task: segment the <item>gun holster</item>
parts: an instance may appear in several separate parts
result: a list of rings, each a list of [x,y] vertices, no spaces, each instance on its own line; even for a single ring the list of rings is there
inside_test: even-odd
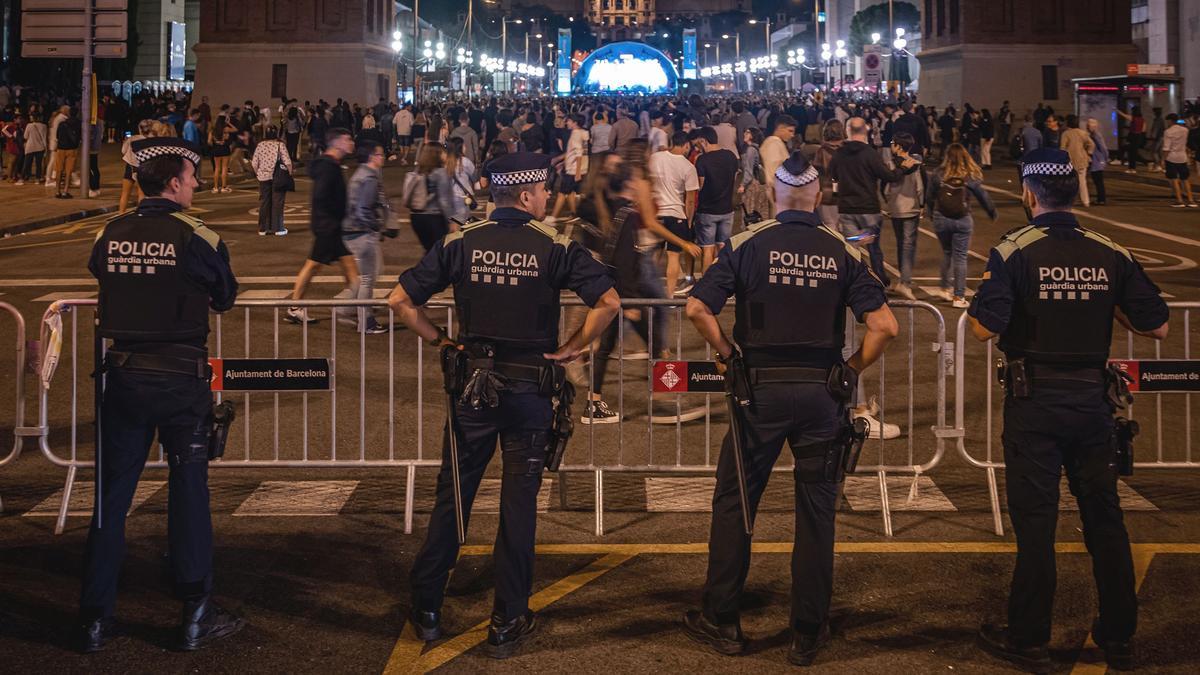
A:
[[[545,467],[550,471],[558,471],[562,461],[569,440],[573,434],[574,426],[571,408],[575,394],[575,389],[573,384],[565,379],[565,369],[557,365],[552,365],[545,370],[563,373],[560,381],[558,377],[552,378],[558,381],[556,390],[551,394],[555,399],[552,425],[547,438],[547,445]]]
[[[1122,410],[1132,404],[1134,399],[1129,387],[1132,377],[1125,371],[1114,364],[1109,364],[1105,370],[1106,398],[1115,410]]]
[[[214,405],[212,413],[212,432],[210,436],[207,456],[210,461],[223,457],[230,429],[236,417],[236,411],[235,404],[230,400],[225,400]]]
[[[999,382],[1013,398],[1024,399],[1032,397],[1032,385],[1024,358],[1008,359],[1006,366],[997,362],[997,374]]]
[[[725,381],[727,389],[738,407],[745,408],[753,405],[753,390],[748,367],[741,352],[735,349],[726,361]]]
[[[1113,435],[1115,447],[1115,462],[1118,474],[1124,476],[1129,476],[1133,474],[1134,455],[1133,440],[1140,432],[1140,427],[1137,421],[1127,419],[1123,417],[1116,417]]]
[[[843,404],[849,403],[852,399],[858,381],[858,373],[846,363],[842,362],[837,364],[830,368],[826,385],[828,391],[833,398]]]

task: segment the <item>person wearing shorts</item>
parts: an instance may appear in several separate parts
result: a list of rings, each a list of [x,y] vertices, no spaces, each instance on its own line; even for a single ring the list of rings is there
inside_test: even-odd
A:
[[[1188,129],[1176,113],[1170,113],[1166,119],[1166,129],[1163,135],[1163,151],[1165,174],[1172,186],[1175,198],[1174,208],[1188,207],[1197,208],[1189,180],[1190,176],[1187,151]]]
[[[702,269],[706,270],[714,262],[718,247],[723,245],[732,235],[733,215],[733,197],[739,160],[730,150],[719,147],[716,129],[706,126],[699,130],[697,143],[702,151],[695,164],[700,186],[694,226],[694,240],[702,249]]]
[[[696,169],[686,157],[689,147],[686,132],[676,132],[668,139],[670,148],[653,153],[648,161],[648,170],[658,211],[657,216],[666,229],[685,242],[693,242],[693,235],[689,224],[694,213],[699,182]],[[666,245],[667,255],[666,278],[666,289],[667,297],[686,294],[694,283],[691,274],[693,258],[689,253],[686,258],[681,258],[682,247],[667,240]],[[680,277],[686,267],[688,272],[683,288],[678,288]]]
[[[342,160],[354,151],[354,141],[350,132],[342,128],[334,128],[327,131],[325,152],[310,163],[308,174],[313,181],[311,211],[314,240],[310,254],[299,272],[294,285],[292,297],[296,302],[302,299],[312,278],[321,266],[337,264],[341,267],[351,297],[355,297],[360,279],[358,268],[354,257],[343,242],[341,224],[346,214],[347,202],[346,186],[341,169]],[[288,309],[285,320],[297,324],[315,323],[304,308],[293,306]]]

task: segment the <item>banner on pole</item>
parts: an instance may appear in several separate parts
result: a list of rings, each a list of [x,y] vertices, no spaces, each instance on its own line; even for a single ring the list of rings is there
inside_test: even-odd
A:
[[[696,29],[685,29],[683,32],[683,62],[682,77],[685,79],[694,79],[698,77],[697,51],[697,38]]]
[[[560,28],[558,32],[558,39],[556,65],[557,75],[555,91],[562,96],[571,93],[571,59],[572,51],[571,47],[572,39],[571,28]]]

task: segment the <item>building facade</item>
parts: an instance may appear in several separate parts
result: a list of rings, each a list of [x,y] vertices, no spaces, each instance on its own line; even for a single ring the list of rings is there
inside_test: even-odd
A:
[[[1130,29],[1130,0],[1088,0],[1085,8],[1076,0],[921,0],[923,49],[918,55],[921,66],[919,89],[921,101],[939,107],[967,102],[977,107],[997,108],[1007,99],[1019,116],[1042,101],[1060,111],[1074,110],[1072,78],[1125,74],[1126,65],[1137,60]]]
[[[1200,99],[1200,2],[1193,0],[1132,0],[1132,36],[1137,52],[1137,64],[1166,64],[1175,65],[1177,74],[1182,78],[1182,98],[1192,100]]]
[[[285,98],[307,100],[344,98],[353,102],[368,103],[396,98],[396,56],[390,46],[397,5],[391,0],[201,0],[199,42],[195,47],[196,63],[195,94],[208,97],[213,104],[239,104],[245,100],[264,101]]]

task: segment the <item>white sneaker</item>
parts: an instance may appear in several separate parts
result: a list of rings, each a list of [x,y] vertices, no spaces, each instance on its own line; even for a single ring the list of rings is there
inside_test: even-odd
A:
[[[77,178],[73,178],[70,182],[71,187],[76,187],[76,188],[81,186],[81,180]]]
[[[961,297],[954,297],[952,301],[952,308],[965,309],[969,307],[969,302],[965,298]]]
[[[227,186],[221,189],[222,194],[223,193],[228,193],[232,192],[232,188]]]
[[[897,283],[894,289],[894,293],[905,299],[915,301],[916,297],[910,286],[902,283]]]
[[[620,422],[620,415],[609,408],[603,400],[589,400],[585,405],[584,411],[580,418],[580,423],[588,425],[595,424],[614,424]]]
[[[94,199],[98,197],[99,197],[100,193],[98,190],[89,190],[88,193],[88,198]]]
[[[216,194],[220,192],[220,189],[217,187],[213,187],[211,191],[214,194]]]
[[[288,234],[288,230],[285,228],[283,228],[273,233],[277,236],[285,236]]]
[[[935,298],[943,300],[949,302],[953,300],[953,295],[950,289],[946,288],[940,288],[930,292]]]
[[[881,438],[887,440],[898,438],[901,433],[900,426],[889,423],[880,423],[876,416],[878,412],[878,405],[875,397],[871,397],[866,405],[852,410],[851,418],[863,417],[869,425],[868,437],[877,440]]]
[[[319,321],[308,316],[307,308],[289,307],[284,318],[288,322],[299,325],[304,324],[312,324]]]
[[[14,185],[19,186],[23,185],[26,183],[22,180],[19,180],[15,182]]]

